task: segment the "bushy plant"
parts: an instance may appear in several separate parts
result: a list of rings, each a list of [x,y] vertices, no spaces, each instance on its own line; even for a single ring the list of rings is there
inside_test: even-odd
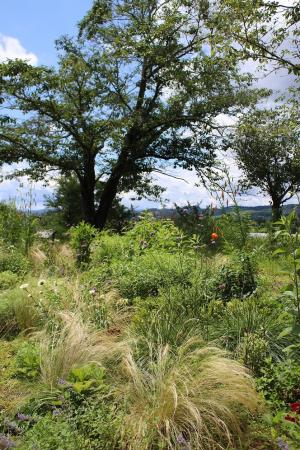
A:
[[[273,406],[277,409],[283,408],[288,404],[300,400],[300,386],[299,382],[300,378],[300,365],[298,361],[287,359],[276,363],[272,358],[268,358],[265,364],[260,377],[257,381],[258,388],[263,391],[266,398],[271,401]]]
[[[286,298],[292,302],[295,316],[295,321],[299,327],[300,325],[300,234],[297,229],[298,216],[295,208],[288,216],[284,216],[276,223],[279,229],[275,232],[275,238],[281,241],[281,246],[274,251],[273,255],[284,255],[287,263],[288,263],[291,269],[290,273],[291,283],[287,288],[284,294]]]
[[[245,253],[235,253],[234,256],[229,264],[224,265],[220,268],[215,280],[215,289],[217,297],[225,300],[229,300],[233,298],[244,298],[252,294],[255,290],[257,286],[255,266],[250,256]]]
[[[132,228],[126,233],[126,237],[137,252],[137,250],[154,249],[164,249],[168,252],[174,251],[178,248],[178,244],[181,238],[181,232],[170,219],[159,220],[155,218],[149,213],[145,213],[139,217],[139,219]]]
[[[16,274],[23,275],[29,270],[29,261],[17,248],[13,247],[8,247],[0,244],[0,272],[8,271]]]
[[[26,331],[35,328],[38,324],[38,315],[35,303],[35,300],[32,296],[27,290],[28,284],[25,284],[21,286],[23,289],[17,288],[3,292],[0,297],[0,303],[2,304],[2,308],[0,310],[0,321],[5,320],[10,317],[14,324],[14,329],[20,331]]]
[[[37,223],[37,219],[28,212],[22,212],[17,210],[16,206],[12,203],[9,204],[5,203],[0,203],[0,240],[7,245],[11,245],[19,249],[20,253],[26,254],[33,241],[36,230]]]
[[[16,370],[15,372],[16,376],[24,378],[33,379],[37,378],[40,372],[39,355],[39,349],[33,344],[29,342],[24,342],[20,347],[17,352],[15,362],[16,360]]]
[[[0,290],[5,290],[14,287],[17,283],[19,279],[17,274],[14,273],[10,271],[3,271],[5,272],[0,272]]]
[[[267,299],[254,297],[243,301],[235,300],[228,302],[215,320],[214,325],[211,330],[211,337],[217,338],[221,344],[231,351],[233,351],[243,359],[244,364],[248,364],[253,369],[259,371],[263,367],[263,363],[267,355],[271,355],[276,361],[283,357],[285,348],[289,341],[288,336],[281,336],[281,332],[292,319],[290,315],[281,311],[279,306],[274,301]]]
[[[89,262],[90,258],[90,247],[92,242],[96,235],[96,229],[92,225],[82,222],[76,226],[71,228],[71,245],[76,252],[77,262],[79,266],[85,265]]]
[[[146,253],[139,256],[134,257],[130,260],[119,261],[114,263],[112,267],[112,276],[115,283],[123,296],[130,299],[137,297],[145,298],[149,296],[153,296],[158,295],[159,289],[163,288],[170,288],[174,285],[178,284],[184,286],[190,286],[189,280],[193,264],[193,260],[187,256],[177,254],[173,255],[160,251],[147,251]]]
[[[209,207],[203,210],[197,205],[191,205],[189,202],[186,206],[182,207],[176,206],[176,210],[175,223],[185,234],[198,236],[200,243],[211,244],[211,236],[212,232],[216,231],[217,222],[215,215],[215,208]]]
[[[23,441],[17,448],[21,450],[43,449],[44,450],[73,450],[77,448],[86,448],[84,440],[76,430],[62,417],[48,414],[47,416],[38,419],[35,425],[27,431]]]

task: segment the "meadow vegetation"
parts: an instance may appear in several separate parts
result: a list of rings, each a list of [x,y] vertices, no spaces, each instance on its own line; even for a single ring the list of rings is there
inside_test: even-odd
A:
[[[0,447],[24,449],[117,449],[148,450],[169,449],[298,449],[300,444],[299,283],[300,248],[297,214],[293,212],[273,226],[273,233],[263,240],[253,240],[249,234],[252,224],[242,213],[237,221],[236,212],[216,218],[210,209],[196,218],[188,207],[184,213],[186,221],[157,220],[148,212],[134,219],[120,234],[109,230],[100,232],[84,221],[70,230],[70,236],[61,241],[43,239],[34,233],[39,224],[35,218],[19,212],[11,205],[2,205],[0,220],[1,243],[0,302],[0,359],[1,369],[0,392],[1,424]]]

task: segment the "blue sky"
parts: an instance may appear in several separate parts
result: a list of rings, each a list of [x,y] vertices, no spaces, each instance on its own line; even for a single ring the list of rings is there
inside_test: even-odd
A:
[[[0,14],[0,35],[17,38],[21,44],[26,50],[35,54],[38,58],[39,64],[55,65],[56,59],[56,53],[54,44],[55,39],[64,34],[72,34],[76,33],[76,25],[92,4],[92,0],[2,0]]]
[[[55,65],[56,57],[55,40],[63,34],[76,35],[76,25],[92,5],[93,0],[2,0],[0,14],[0,61],[10,58],[20,57],[30,60],[32,64]],[[177,177],[184,178],[185,182],[162,175],[157,175],[157,181],[166,187],[165,200],[164,205],[170,206],[175,203],[184,205],[188,201],[205,205],[211,203],[213,200],[204,188],[194,186],[198,181],[195,173],[179,170],[168,171]],[[260,87],[266,87],[281,91],[288,87],[291,82],[291,77],[284,71],[269,74],[269,77],[259,73],[259,79],[256,85]],[[22,179],[22,186],[16,181],[5,180],[0,186],[0,201],[23,196],[25,198],[29,183]],[[43,205],[44,194],[51,195],[51,186],[46,188],[40,182],[34,185],[34,194],[36,201],[36,208],[40,209]],[[268,199],[256,194],[248,196],[243,203],[249,205],[268,204]],[[240,173],[230,157],[226,156],[227,162],[231,168],[233,176],[240,177]],[[133,202],[133,206],[144,207],[161,206],[145,200],[138,202]],[[256,64],[250,61],[245,69],[255,73],[257,69]],[[128,193],[124,198],[125,205],[130,206],[132,194]],[[228,118],[221,116],[220,121],[225,125]],[[5,166],[2,172],[6,171]]]

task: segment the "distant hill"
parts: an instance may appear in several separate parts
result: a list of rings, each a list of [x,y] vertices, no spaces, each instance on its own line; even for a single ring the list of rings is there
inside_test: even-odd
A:
[[[271,219],[272,215],[271,207],[268,205],[264,205],[260,206],[240,206],[240,209],[243,213],[247,213],[251,216],[253,220],[263,222]],[[175,208],[152,208],[145,210],[142,210],[150,212],[155,216],[159,218],[167,218],[173,217],[177,214]],[[218,208],[216,211],[216,216],[219,216],[225,213],[230,213],[234,207],[230,206],[222,209]],[[299,205],[293,204],[288,204],[283,206],[283,212],[286,216],[292,209]],[[199,208],[199,212],[203,212],[206,208]],[[300,207],[299,209],[299,216],[300,214]]]

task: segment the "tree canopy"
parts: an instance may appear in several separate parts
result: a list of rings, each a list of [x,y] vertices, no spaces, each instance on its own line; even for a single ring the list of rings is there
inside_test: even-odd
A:
[[[24,118],[0,125],[0,160],[10,162],[27,161],[30,167],[24,170],[33,176],[44,175],[46,171],[58,169],[63,173],[75,173],[80,184],[86,220],[100,228],[104,226],[113,201],[117,194],[127,189],[157,194],[160,190],[151,184],[151,173],[164,172],[166,165],[199,171],[213,162],[216,144],[217,115],[222,114],[234,114],[255,101],[260,93],[249,89],[252,77],[240,74],[236,55],[213,45],[212,37],[220,31],[214,28],[215,2],[178,0],[163,2],[156,0],[97,0],[80,25],[79,36],[76,41],[65,37],[58,41],[60,56],[58,68],[34,67],[20,61],[11,61],[0,66],[0,89],[6,106],[14,112],[20,110]],[[100,201],[95,203],[95,185],[100,178],[104,184]]]
[[[276,221],[281,216],[281,206],[296,193],[300,191],[300,140],[299,111],[294,108],[287,108],[285,105],[272,110],[258,110],[244,117],[240,122],[235,136],[234,147],[236,151],[237,159],[240,168],[244,171],[248,183],[252,186],[258,187],[264,193],[269,195],[272,202],[273,217]]]

